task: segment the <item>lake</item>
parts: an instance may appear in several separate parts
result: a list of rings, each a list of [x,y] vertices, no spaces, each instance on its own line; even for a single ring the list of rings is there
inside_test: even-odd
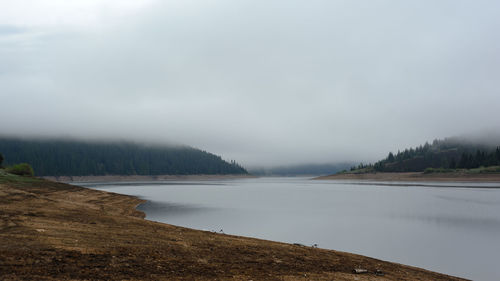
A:
[[[305,178],[255,178],[249,179],[198,181],[178,181],[119,183],[77,183],[83,186],[124,194],[134,195],[149,201],[138,208],[146,213],[146,219],[192,228],[306,245],[317,244],[321,248],[350,252],[476,280],[500,280],[500,184],[476,183],[408,183],[378,183],[343,181],[316,181]]]

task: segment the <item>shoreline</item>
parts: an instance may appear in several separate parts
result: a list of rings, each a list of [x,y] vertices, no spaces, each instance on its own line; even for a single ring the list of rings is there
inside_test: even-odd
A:
[[[436,173],[428,174],[417,172],[404,172],[398,173],[375,173],[353,174],[348,173],[323,176],[313,178],[313,180],[350,180],[373,181],[394,181],[403,182],[407,181],[426,182],[470,182],[493,183],[500,183],[500,174],[497,173],[493,174],[476,174],[454,173]]]
[[[463,279],[418,268],[380,260],[350,253],[246,237],[215,233],[145,220],[145,214],[134,207],[145,201],[137,197],[102,191],[34,178],[18,178],[5,180],[0,177],[0,223],[0,236],[4,243],[0,250],[0,279],[7,280],[95,280],[276,280],[459,280]]]
[[[190,180],[215,180],[234,179],[255,178],[257,177],[249,174],[213,174],[209,175],[201,174],[195,175],[115,175],[93,176],[44,176],[40,178],[52,181],[65,183],[92,182],[124,182],[147,181],[163,181]]]

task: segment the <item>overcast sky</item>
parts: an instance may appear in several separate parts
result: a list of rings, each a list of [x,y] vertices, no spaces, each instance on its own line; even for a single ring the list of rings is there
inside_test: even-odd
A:
[[[374,161],[391,151],[421,144],[428,140],[500,128],[500,1],[421,0],[417,1],[249,0],[89,1],[45,0],[0,1],[0,134],[28,136],[66,136],[82,138],[107,138],[188,144],[220,155],[225,159],[234,159],[246,166],[348,161]]]

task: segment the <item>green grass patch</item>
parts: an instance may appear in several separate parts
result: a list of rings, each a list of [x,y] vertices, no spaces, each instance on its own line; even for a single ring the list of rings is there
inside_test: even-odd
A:
[[[436,168],[426,168],[423,173],[425,174],[442,173],[450,173],[471,174],[487,174],[500,173],[500,166],[491,166],[487,167],[482,167],[470,169],[458,169]]]
[[[496,173],[500,173],[500,166],[490,166],[488,167],[482,167],[466,170],[466,173],[469,174],[485,174]]]
[[[23,176],[34,176],[34,172],[32,167],[27,163],[21,163],[5,168],[5,170],[6,172],[11,174]]]
[[[363,174],[374,173],[376,172],[374,168],[372,167],[366,167],[364,168],[352,170],[349,171],[345,170],[342,171],[337,173],[338,174]]]
[[[34,183],[42,181],[41,179],[35,177],[29,176],[22,176],[9,173],[4,169],[0,169],[0,183]]]
[[[422,172],[425,174],[442,173],[453,173],[457,171],[456,169],[440,168],[427,168]]]

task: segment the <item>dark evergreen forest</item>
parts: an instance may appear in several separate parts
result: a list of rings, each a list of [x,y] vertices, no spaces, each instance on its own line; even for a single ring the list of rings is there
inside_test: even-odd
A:
[[[226,162],[219,156],[194,148],[182,146],[161,146],[145,145],[123,142],[90,142],[67,140],[29,140],[10,138],[0,138],[0,152],[4,158],[4,166],[20,163],[27,163],[32,166],[37,176],[75,176],[98,175],[168,175],[211,174],[247,174],[246,170],[234,161]]]
[[[450,138],[442,140],[434,140],[432,144],[427,143],[423,145],[394,153],[390,152],[386,158],[379,161],[374,164],[365,165],[361,164],[357,167],[352,167],[350,171],[359,170],[389,172],[421,172],[428,168],[455,169],[470,169],[482,167],[496,166],[500,165],[500,147],[495,147],[468,142],[455,138]]]

